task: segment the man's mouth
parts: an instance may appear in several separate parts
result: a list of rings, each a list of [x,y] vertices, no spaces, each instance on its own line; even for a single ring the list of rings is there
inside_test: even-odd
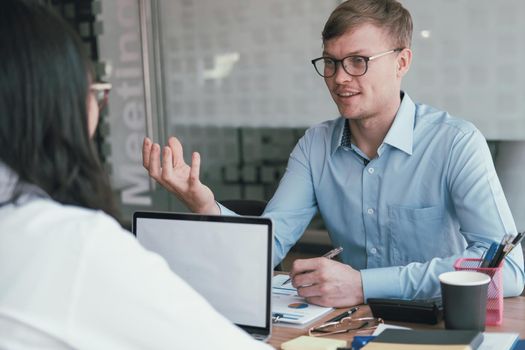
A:
[[[359,94],[359,92],[338,92],[336,93],[338,97],[352,97]]]

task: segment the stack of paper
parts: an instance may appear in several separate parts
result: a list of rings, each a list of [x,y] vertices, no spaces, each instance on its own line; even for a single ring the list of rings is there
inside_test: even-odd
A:
[[[320,317],[333,310],[333,308],[317,306],[307,303],[305,299],[299,296],[296,289],[289,283],[282,285],[284,281],[288,280],[288,275],[275,275],[272,280],[272,312],[274,319],[277,318],[279,322],[304,325]]]

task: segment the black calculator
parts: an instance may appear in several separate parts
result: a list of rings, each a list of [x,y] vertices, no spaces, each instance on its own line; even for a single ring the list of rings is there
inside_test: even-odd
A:
[[[374,316],[386,320],[393,321],[432,324],[436,324],[442,320],[443,316],[443,309],[441,297],[437,298],[407,300],[405,299],[395,299],[369,298],[367,302]]]

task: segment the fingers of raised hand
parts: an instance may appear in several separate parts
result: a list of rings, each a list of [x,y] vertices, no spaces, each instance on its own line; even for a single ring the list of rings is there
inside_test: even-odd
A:
[[[147,137],[145,137],[143,141],[142,154],[143,166],[148,170],[149,170],[150,158],[151,149],[152,145],[152,141]]]
[[[180,165],[180,164],[184,164],[183,152],[183,148],[181,143],[180,142],[176,137],[173,136],[168,139],[168,145],[171,150],[173,159],[173,166],[176,167]]]
[[[190,172],[190,185],[198,185],[200,182],[199,178],[200,174],[200,165],[201,161],[200,154],[197,152],[193,152],[192,156],[192,160]]]
[[[147,167],[145,164],[145,166],[148,171],[149,175],[153,178],[158,181],[160,180],[161,173],[160,156],[160,145],[159,145],[155,143],[151,145],[149,156],[148,163]]]
[[[163,148],[162,161],[162,165],[161,176],[164,181],[169,180],[173,175],[173,160],[171,148],[167,146]]]

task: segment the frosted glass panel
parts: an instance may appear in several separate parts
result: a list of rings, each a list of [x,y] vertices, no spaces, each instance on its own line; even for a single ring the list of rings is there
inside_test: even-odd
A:
[[[326,88],[323,79],[316,74],[309,60],[320,56],[322,50],[321,31],[328,16],[339,1],[297,0],[197,0],[161,0],[160,4],[162,36],[161,41],[164,70],[163,76],[165,89],[167,118],[170,130],[174,125],[291,127],[309,125],[336,117],[338,113]]]
[[[508,0],[495,2],[490,0],[443,0],[437,1],[403,0],[401,1],[412,14],[414,20],[413,61],[412,68],[404,82],[404,87],[414,100],[423,102],[448,111],[458,117],[472,121],[484,134],[488,139],[511,140],[525,140],[525,42],[523,38],[525,34],[525,2],[521,0]]]

